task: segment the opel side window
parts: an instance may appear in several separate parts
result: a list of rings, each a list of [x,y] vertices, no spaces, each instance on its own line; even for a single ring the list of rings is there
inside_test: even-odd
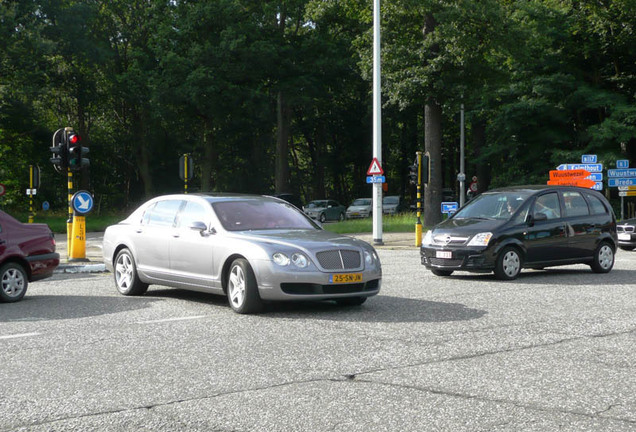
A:
[[[560,218],[561,214],[558,196],[556,192],[554,192],[539,196],[536,200],[534,208],[534,213],[542,213],[546,215],[548,220]]]
[[[565,217],[584,216],[589,215],[589,211],[587,203],[583,197],[579,192],[571,191],[564,191],[563,195],[565,207]]]
[[[601,200],[597,197],[593,195],[589,194],[586,194],[586,196],[590,205],[592,214],[607,214],[608,210]]]

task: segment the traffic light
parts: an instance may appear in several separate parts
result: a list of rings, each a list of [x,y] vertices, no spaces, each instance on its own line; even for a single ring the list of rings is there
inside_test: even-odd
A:
[[[409,166],[409,180],[411,184],[417,185],[418,181],[418,167],[417,160],[414,164]]]
[[[90,165],[89,159],[84,157],[88,155],[90,148],[82,146],[80,136],[68,127],[65,132],[67,145],[68,145],[68,166],[71,170],[76,171],[80,170],[82,168]]]
[[[422,184],[428,184],[429,182],[430,168],[429,170],[430,158],[428,154],[424,154],[423,156],[422,154],[421,173]]]
[[[68,164],[68,147],[65,138],[64,129],[60,129],[53,134],[53,141],[50,150],[54,155],[49,159],[53,164],[56,171],[61,172],[67,168]]]

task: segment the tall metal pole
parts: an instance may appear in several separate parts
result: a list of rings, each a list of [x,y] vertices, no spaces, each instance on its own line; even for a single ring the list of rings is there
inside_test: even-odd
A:
[[[373,45],[373,155],[381,164],[382,160],[381,121],[381,67],[380,62],[381,58],[380,53],[380,0],[374,0],[373,21],[374,25],[373,30],[374,38]],[[382,236],[382,183],[373,183],[373,238],[374,244],[383,245]]]
[[[465,184],[465,156],[464,151],[465,147],[464,116],[464,106],[465,105],[461,104],[460,124],[460,174],[459,178],[460,198],[460,208],[464,206],[465,200],[465,195],[466,191]]]

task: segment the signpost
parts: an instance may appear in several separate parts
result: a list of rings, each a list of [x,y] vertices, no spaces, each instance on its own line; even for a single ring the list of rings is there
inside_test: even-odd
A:
[[[603,163],[597,163],[597,155],[582,155],[581,159],[581,163],[577,164],[570,163],[566,164],[560,164],[555,171],[569,172],[573,174],[558,175],[550,171],[550,178],[549,185],[568,185],[589,188],[600,191],[603,190]],[[584,172],[588,173],[585,176],[577,175]]]
[[[384,172],[377,156],[372,158],[372,160],[367,172],[367,183],[373,184],[373,229],[374,243],[379,245],[383,244],[382,239],[382,191],[380,183],[385,183]]]
[[[442,202],[441,205],[441,212],[444,214],[449,214],[449,215],[454,213],[458,211],[459,206],[458,202]]]
[[[616,163],[617,169],[607,169],[608,183],[609,187],[619,187],[619,195],[621,198],[621,219],[624,219],[624,196],[636,196],[636,173],[636,169],[629,169],[629,160],[617,160]]]
[[[75,193],[71,199],[71,206],[74,211],[72,227],[72,244],[70,244],[70,250],[69,261],[87,261],[85,252],[86,248],[86,240],[85,215],[91,211],[94,203],[93,197],[88,191],[82,190]]]

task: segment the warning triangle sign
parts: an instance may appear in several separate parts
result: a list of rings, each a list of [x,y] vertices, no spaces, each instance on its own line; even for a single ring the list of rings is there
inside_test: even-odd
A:
[[[382,175],[385,173],[384,172],[380,164],[380,163],[376,157],[374,157],[368,169],[367,174],[368,175],[373,176],[378,175]]]

